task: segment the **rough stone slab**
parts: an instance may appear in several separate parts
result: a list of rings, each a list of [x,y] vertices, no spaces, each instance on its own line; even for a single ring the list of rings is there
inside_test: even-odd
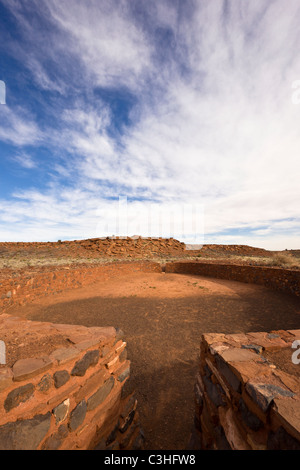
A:
[[[218,355],[217,354],[216,359],[217,368],[221,375],[226,379],[227,383],[231,386],[234,391],[239,392],[241,388],[241,384],[240,380],[235,374],[229,366],[222,358],[222,357]]]
[[[71,375],[76,376],[84,376],[88,368],[92,366],[96,365],[100,357],[100,353],[99,350],[93,350],[89,351],[84,355],[82,359],[78,360],[74,366],[71,372]]]
[[[229,362],[238,362],[249,361],[254,360],[255,362],[258,358],[258,355],[250,350],[238,348],[231,348],[220,352],[219,354],[223,359],[224,361]]]
[[[253,344],[242,344],[241,347],[243,349],[248,349],[252,350],[256,353],[258,354],[262,353],[263,349],[263,347],[259,345]]]
[[[282,387],[275,385],[271,383],[257,383],[249,381],[246,385],[245,388],[247,392],[251,397],[256,404],[262,409],[262,411],[266,412],[274,398],[280,396],[291,397],[295,394],[287,390],[282,388]]]
[[[71,347],[67,348],[60,348],[55,350],[50,356],[51,359],[57,361],[59,365],[62,365],[75,358],[79,356],[79,350],[74,347]]]
[[[66,400],[57,406],[53,409],[53,413],[55,417],[56,421],[56,424],[58,424],[64,421],[66,418],[67,417],[70,406],[70,399],[66,399]]]
[[[217,369],[212,363],[209,359],[206,358],[206,362],[212,372],[217,380],[220,384],[228,399],[230,400],[231,396],[230,397],[230,392],[227,386],[219,373]]]
[[[111,390],[112,390],[114,386],[114,382],[115,382],[113,377],[111,377],[88,399],[87,403],[87,407],[88,411],[95,409],[98,406],[104,401],[109,394]]]
[[[122,366],[115,371],[114,370],[114,374],[119,382],[123,382],[130,374],[130,361],[126,361]]]
[[[273,411],[286,430],[296,438],[300,441],[300,400],[291,398],[283,398],[274,398]]]
[[[50,357],[45,356],[40,358],[34,358],[20,359],[13,365],[12,370],[14,378],[12,379],[15,381],[22,381],[26,379],[31,378],[42,373],[50,368],[54,364]]]
[[[94,374],[90,377],[88,379],[85,384],[81,386],[79,390],[75,393],[74,397],[77,404],[85,398],[88,397],[101,385],[110,377],[110,373],[105,369],[100,369]]]
[[[295,335],[295,339],[299,339],[300,341],[300,331],[299,329],[297,330],[286,330],[293,335],[294,337]]]
[[[255,344],[262,346],[265,350],[270,351],[274,351],[282,348],[287,346],[287,343],[283,340],[281,339],[279,335],[271,334],[267,335],[269,334],[262,332],[252,332],[248,334],[248,337],[250,341],[254,341]]]
[[[4,407],[6,411],[7,412],[16,407],[21,403],[25,402],[26,401],[33,395],[34,391],[34,385],[30,383],[23,386],[17,388],[13,390],[8,394],[6,399],[4,403]]]
[[[230,348],[229,347],[229,346],[224,345],[224,343],[218,342],[217,343],[213,343],[209,346],[209,350],[212,355],[215,355],[224,351]]]
[[[62,370],[54,373],[53,377],[54,381],[54,384],[56,388],[60,388],[62,386],[66,383],[67,383],[70,378],[70,376],[67,370]]]
[[[75,431],[83,422],[85,418],[87,410],[87,404],[85,400],[82,400],[71,413],[70,417],[69,426],[69,427],[71,431]]]
[[[4,390],[9,387],[12,383],[13,379],[13,374],[11,368],[6,367],[4,368],[0,368],[0,392]]]
[[[270,432],[267,443],[267,450],[300,450],[300,442],[292,436],[282,427],[281,427],[275,432]]]
[[[50,374],[45,374],[40,381],[36,386],[37,390],[43,393],[47,393],[51,387],[53,383],[53,382],[52,378]]]
[[[251,450],[251,449],[247,442],[242,438],[238,428],[236,426],[232,409],[225,410],[225,409],[221,407],[218,409],[219,413],[220,422],[224,431],[227,440],[233,450]]]
[[[49,412],[44,415],[37,415],[32,419],[17,421],[0,426],[0,450],[35,450],[46,435],[50,427],[51,413]]]

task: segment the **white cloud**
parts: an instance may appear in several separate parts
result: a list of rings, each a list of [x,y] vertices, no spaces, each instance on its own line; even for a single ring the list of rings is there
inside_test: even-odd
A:
[[[290,0],[288,7],[279,0],[271,2],[254,0],[250,2],[195,2],[193,13],[180,16],[174,7],[168,10],[169,3],[161,2],[148,10],[153,26],[172,29],[173,44],[167,60],[159,56],[155,39],[132,14],[127,1],[111,2],[73,2],[71,10],[67,0],[48,2],[51,22],[64,40],[64,46],[72,58],[76,57],[75,77],[78,71],[86,81],[86,88],[98,86],[111,89],[127,88],[138,97],[138,112],[132,111],[133,122],[118,139],[108,131],[114,119],[108,105],[80,100],[70,104],[68,110],[61,110],[59,117],[59,130],[47,130],[48,143],[71,156],[73,161],[57,164],[53,167],[62,176],[77,175],[76,182],[64,197],[62,187],[51,188],[51,198],[42,204],[43,193],[36,190],[41,199],[37,205],[32,193],[26,193],[28,213],[33,204],[36,221],[41,220],[44,214],[51,220],[73,220],[73,233],[86,232],[86,217],[97,227],[95,211],[98,204],[106,208],[105,197],[117,196],[125,191],[128,197],[144,197],[164,202],[204,204],[206,233],[221,233],[230,228],[257,229],[256,233],[241,237],[228,235],[229,239],[244,240],[245,244],[280,245],[285,248],[295,244],[299,227],[300,173],[299,153],[300,143],[300,105],[292,103],[293,83],[300,78],[300,57],[298,53],[300,9],[298,1]],[[39,142],[40,132],[32,120],[25,120],[8,110],[8,118],[0,139],[19,145]],[[50,78],[44,66],[33,55],[30,60],[36,80],[43,89],[51,88]],[[62,46],[52,41],[49,56],[53,59]],[[27,20],[24,32],[34,38],[34,31]],[[87,210],[87,215],[77,212],[76,203]],[[59,209],[47,214],[46,208],[52,204]],[[292,227],[285,223],[285,219],[293,219]],[[56,85],[63,91],[62,82]]]

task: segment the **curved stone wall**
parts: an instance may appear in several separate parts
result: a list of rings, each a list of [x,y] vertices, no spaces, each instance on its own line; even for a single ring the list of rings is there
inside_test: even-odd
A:
[[[276,290],[300,296],[300,270],[294,270],[272,267],[254,266],[227,264],[221,264],[198,262],[190,262],[172,262],[166,263],[165,272],[170,273],[195,274],[217,278],[238,281],[246,283],[251,283],[261,285]]]
[[[143,435],[139,425],[137,402],[133,393],[126,395],[124,385],[130,376],[130,364],[126,352],[126,344],[122,339],[122,333],[111,327],[90,327],[34,322],[3,314],[0,318],[0,337],[6,339],[8,355],[0,367],[0,450],[68,450],[85,449],[113,450],[140,449],[143,445]],[[28,336],[32,344],[26,344]],[[19,351],[25,345],[25,352]],[[15,344],[17,338],[17,349]]]

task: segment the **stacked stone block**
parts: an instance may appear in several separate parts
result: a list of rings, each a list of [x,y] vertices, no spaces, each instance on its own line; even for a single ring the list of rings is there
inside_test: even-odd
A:
[[[114,276],[116,272],[120,275],[128,273],[140,272],[161,272],[161,267],[159,263],[147,261],[148,262],[137,262],[112,264],[96,265],[84,265],[73,267],[56,268],[52,266],[44,269],[35,270],[31,272],[11,272],[3,273],[0,279],[0,311],[5,312],[7,308],[13,305],[23,305],[36,300],[39,298],[58,293],[71,289],[79,288],[89,285],[102,279],[108,279]]]
[[[46,356],[41,349],[39,356],[19,359],[10,366],[4,364],[0,366],[0,450],[58,450],[95,449],[137,449],[143,447],[143,435],[139,425],[139,419],[136,400],[133,392],[126,394],[126,384],[130,375],[130,362],[127,358],[126,342],[122,338],[122,332],[112,327],[90,327],[32,322],[3,315],[0,320],[2,330],[9,328],[15,323],[16,328],[21,324],[24,331],[24,341],[26,341],[26,329],[40,329],[47,333],[47,338],[51,340],[50,334],[63,336],[70,346],[57,348]]]
[[[201,339],[200,362],[195,385],[195,430],[191,442],[191,447],[208,450],[300,450],[300,370],[295,366],[292,373],[278,367],[265,357],[270,352],[290,351],[290,359],[292,363],[292,345],[296,339],[300,339],[300,330],[267,333],[227,334],[204,334]]]
[[[294,269],[286,269],[275,267],[252,266],[220,263],[198,262],[191,262],[187,261],[179,262],[166,262],[165,273],[174,273],[200,275],[223,279],[231,280],[262,285],[277,291],[280,291],[295,295],[300,296],[300,270]]]

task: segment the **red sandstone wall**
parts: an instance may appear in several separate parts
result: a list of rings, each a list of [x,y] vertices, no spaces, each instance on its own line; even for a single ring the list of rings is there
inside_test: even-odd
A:
[[[137,401],[132,393],[127,396],[124,392],[124,385],[130,375],[130,363],[127,359],[125,342],[119,337],[119,333],[112,327],[101,328],[34,322],[3,314],[0,318],[0,337],[5,338],[10,332],[23,335],[25,343],[28,335],[33,331],[40,342],[39,350],[32,351],[35,355],[16,360],[12,351],[14,346],[13,334],[7,341],[7,364],[0,365],[0,450],[84,450],[88,449],[111,450],[140,449],[143,445],[143,435],[140,429],[137,409]],[[43,349],[57,338],[66,343],[63,347],[55,347],[46,355]]]
[[[13,305],[22,305],[38,298],[38,297],[60,292],[67,289],[72,289],[88,285],[100,279],[107,279],[112,276],[117,272],[120,275],[132,272],[161,272],[161,267],[159,263],[151,262],[134,262],[130,263],[120,263],[116,264],[112,263],[98,266],[83,265],[79,267],[61,268],[57,269],[53,268],[49,271],[44,272],[10,273],[8,278],[0,279],[0,308],[4,312],[6,307]]]
[[[166,264],[165,270],[168,273],[197,274],[212,277],[262,285],[277,290],[300,296],[300,270],[292,270],[273,267],[250,266],[226,264],[217,264],[197,262],[171,262]]]
[[[295,340],[300,339],[300,330],[265,333],[231,334],[204,334],[201,339],[199,370],[195,386],[195,421],[196,429],[191,441],[190,448],[206,450],[300,450],[300,384],[298,368],[299,364],[292,366],[292,345]],[[290,368],[282,369],[273,363],[274,358],[285,353],[289,356],[286,362],[290,361]],[[278,352],[273,357],[267,354]]]

